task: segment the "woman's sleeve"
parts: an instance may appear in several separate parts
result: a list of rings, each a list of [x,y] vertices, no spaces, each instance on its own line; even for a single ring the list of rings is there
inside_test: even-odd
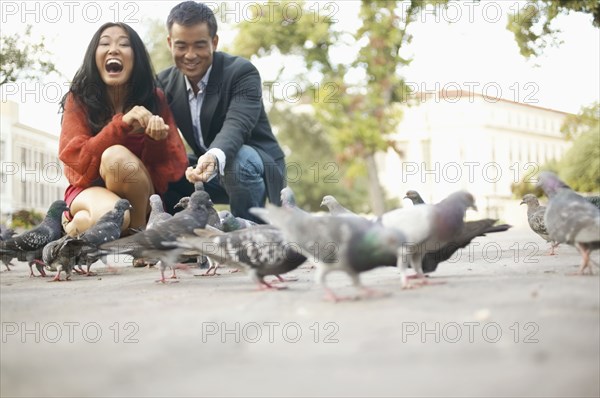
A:
[[[86,112],[75,100],[70,93],[66,101],[63,116],[61,132],[59,142],[59,159],[64,163],[65,175],[71,184],[78,187],[88,187],[92,182],[100,177],[99,170],[102,153],[110,146],[124,143],[127,133],[131,131],[132,127],[122,121],[123,114],[118,114],[97,134],[93,136],[87,120]]]
[[[155,189],[158,193],[164,193],[167,189],[168,183],[178,181],[183,176],[188,165],[188,161],[186,151],[182,140],[180,136],[173,116],[162,91],[157,88],[158,109],[158,113],[169,127],[169,132],[166,139],[159,141],[154,140],[147,136],[143,157],[144,162],[152,178]]]

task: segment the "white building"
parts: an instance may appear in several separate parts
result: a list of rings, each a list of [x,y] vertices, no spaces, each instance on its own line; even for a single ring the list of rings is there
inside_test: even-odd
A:
[[[45,214],[49,206],[54,200],[62,199],[68,183],[63,174],[63,170],[58,158],[58,135],[24,125],[19,122],[18,104],[12,101],[0,102],[0,221],[6,223],[11,214],[22,209],[35,211]]]
[[[403,198],[408,189],[417,190],[427,203],[436,203],[455,190],[467,190],[475,196],[479,209],[477,213],[468,214],[468,218],[493,217],[515,225],[523,225],[526,221],[524,206],[519,207],[520,198],[513,198],[511,191],[511,183],[518,183],[550,159],[560,159],[570,144],[559,130],[567,113],[531,105],[459,91],[420,97],[419,106],[404,108],[404,117],[393,139],[396,143],[395,148],[379,158],[378,163],[382,182],[391,197]]]

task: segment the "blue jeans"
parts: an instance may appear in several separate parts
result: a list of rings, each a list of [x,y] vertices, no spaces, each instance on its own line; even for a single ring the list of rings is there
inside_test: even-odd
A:
[[[263,223],[262,221],[250,214],[248,210],[252,207],[264,207],[266,200],[266,187],[264,179],[264,166],[261,158],[255,149],[244,144],[233,159],[228,159],[225,168],[223,176],[219,175],[203,185],[205,189],[209,194],[214,204],[229,204],[232,215]],[[180,181],[169,184],[168,190],[163,196],[166,212],[174,213],[173,207],[182,197],[191,195],[194,189],[193,185],[184,176]],[[197,156],[188,154],[189,164],[194,167],[197,163]]]

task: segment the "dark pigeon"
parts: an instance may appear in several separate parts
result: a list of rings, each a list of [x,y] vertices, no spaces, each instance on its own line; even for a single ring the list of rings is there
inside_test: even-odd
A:
[[[542,188],[549,199],[544,217],[544,221],[550,238],[557,243],[566,243],[577,248],[582,257],[582,262],[577,274],[583,274],[588,267],[591,274],[592,270],[590,263],[590,255],[593,250],[600,249],[600,210],[583,197],[575,192],[552,172],[542,172],[539,177],[538,186]]]
[[[405,276],[405,269],[407,265],[406,256],[410,262],[410,265],[416,273],[415,277],[422,280],[425,284],[422,262],[425,255],[429,252],[434,252],[450,243],[463,229],[466,210],[470,207],[476,210],[475,200],[469,192],[459,191],[450,195],[439,203],[434,205],[426,204],[393,210],[382,215],[379,221],[386,227],[396,229],[404,234],[409,245],[399,262],[401,268],[403,288],[410,287]]]
[[[340,298],[326,285],[326,275],[333,271],[343,271],[351,278],[354,286],[368,295],[375,293],[361,284],[359,274],[377,267],[396,264],[401,247],[406,242],[405,237],[400,231],[388,228],[360,217],[332,216],[334,215],[317,216],[292,209],[281,208],[268,204],[266,208],[252,208],[250,211],[267,222],[281,229],[286,240],[300,251],[317,265],[316,279],[325,289],[329,298],[336,301]]]
[[[77,263],[79,266],[81,273],[91,276],[90,269],[91,265],[100,259],[107,266],[106,253],[99,249],[101,245],[110,242],[117,240],[121,235],[121,228],[123,224],[124,215],[126,211],[132,208],[130,202],[126,199],[119,199],[115,204],[113,209],[106,213],[91,227],[82,234],[80,238],[85,244],[80,253]],[[87,267],[86,272],[80,268],[84,262]]]
[[[194,250],[218,263],[250,271],[253,280],[258,283],[260,288],[274,289],[276,287],[264,280],[264,276],[275,275],[281,280],[283,279],[279,276],[295,269],[305,262],[307,258],[294,250],[294,246],[285,241],[282,232],[276,227],[269,225],[259,225],[251,228],[241,229],[227,233],[210,231],[205,229],[196,230],[197,237],[183,237],[177,242],[180,247]]]
[[[182,197],[178,202],[178,203],[174,205],[174,208],[178,208],[185,209],[188,207],[190,199],[190,197],[186,196],[187,197]]]
[[[403,199],[409,198],[412,202],[414,206],[415,205],[425,204],[424,200],[422,198],[418,192],[414,190],[407,190],[406,195]]]
[[[532,194],[525,194],[520,204],[527,204],[527,217],[530,228],[543,239],[551,244],[550,256],[555,254],[555,249],[558,245],[558,243],[553,241],[549,236],[544,220],[546,210],[546,206],[541,206],[537,197]]]
[[[101,248],[110,252],[131,255],[135,258],[157,259],[161,275],[160,282],[165,282],[164,272],[167,267],[171,267],[173,271],[172,278],[177,278],[174,264],[183,250],[170,244],[180,237],[187,235],[194,235],[194,229],[205,228],[208,219],[207,208],[211,203],[208,193],[201,191],[196,191],[191,195],[189,204],[187,208],[177,213],[171,218],[163,222],[152,229],[148,229],[133,235],[102,245]]]
[[[423,258],[422,263],[422,268],[424,273],[430,273],[435,271],[440,263],[448,260],[460,249],[467,247],[475,237],[484,236],[489,233],[503,232],[512,227],[508,224],[494,225],[497,221],[493,219],[483,219],[481,220],[465,222],[461,231],[448,242],[437,250],[427,252]]]
[[[173,216],[165,211],[161,197],[157,194],[152,194],[149,199],[151,207],[151,211],[146,225],[146,229],[151,229],[155,226],[169,219]]]
[[[12,259],[16,258],[20,261],[27,261],[30,269],[30,276],[34,276],[32,268],[34,263],[42,276],[46,276],[42,259],[42,251],[44,246],[49,243],[60,238],[63,232],[61,222],[62,213],[69,210],[64,200],[57,200],[51,204],[44,220],[37,226],[28,231],[24,232],[5,241],[0,241],[0,259],[5,265],[8,268]]]
[[[326,206],[328,209],[330,214],[335,215],[356,215],[355,213],[344,207],[340,204],[334,196],[330,195],[327,195],[323,197],[320,207]]]
[[[302,209],[297,206],[295,195],[292,189],[288,186],[283,188],[280,192],[280,196],[281,202],[282,203],[281,207],[290,209],[294,209],[307,213]]]
[[[14,230],[3,225],[0,225],[0,241],[4,241],[9,239],[17,233]]]
[[[600,209],[600,196],[588,196],[584,198],[595,206]]]
[[[220,229],[224,232],[230,232],[251,227],[259,225],[253,221],[245,219],[240,217],[236,217],[230,212],[226,210],[218,212],[221,222],[221,227]]]
[[[81,250],[86,244],[83,240],[66,235],[61,238],[47,244],[43,249],[42,255],[44,264],[53,270],[57,271],[57,273],[52,281],[61,281],[60,276],[61,272],[65,270],[66,276],[66,280],[69,281],[74,267],[80,254]]]

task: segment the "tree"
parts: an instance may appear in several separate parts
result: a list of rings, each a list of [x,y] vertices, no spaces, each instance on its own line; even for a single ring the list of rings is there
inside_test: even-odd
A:
[[[317,10],[312,4],[309,8],[302,2],[292,4],[303,9],[290,16],[290,1],[277,2],[255,7],[253,18],[239,23],[235,46],[235,51],[248,57],[253,55],[262,56],[278,52],[285,55],[299,55],[305,60],[307,71],[319,73],[323,78],[315,90],[306,90],[313,99],[312,103],[316,117],[322,124],[327,134],[331,135],[334,147],[343,155],[339,159],[351,165],[349,170],[365,170],[368,177],[370,202],[374,213],[381,214],[385,209],[385,196],[380,184],[375,159],[376,154],[387,149],[391,143],[388,136],[396,131],[400,116],[397,104],[405,100],[408,92],[400,73],[400,67],[410,64],[410,59],[401,57],[400,50],[413,39],[406,29],[422,9],[432,4],[445,4],[447,0],[412,1],[408,3],[395,1],[372,1],[362,0],[359,18],[363,26],[354,34],[335,31],[331,10],[326,8]],[[341,37],[355,45],[363,43],[355,62],[350,65],[336,63],[329,51],[335,41]],[[362,71],[367,76],[363,81],[351,82],[345,77],[350,69]],[[304,81],[304,88],[310,86]],[[326,7],[334,3],[325,3]],[[300,83],[304,77],[298,77]]]
[[[597,192],[600,188],[600,104],[596,103],[590,106],[582,108],[579,114],[575,116],[569,116],[566,120],[561,130],[570,138],[574,139],[573,145],[565,154],[561,160],[560,165],[560,175],[573,189],[584,192]]]
[[[552,23],[557,16],[571,12],[578,12],[586,14],[591,14],[593,26],[600,27],[600,2],[596,0],[530,0],[520,9],[516,12],[508,15],[507,29],[513,33],[522,55],[527,58],[539,56],[547,45],[556,45],[560,44],[559,37],[560,30],[552,27]]]
[[[167,43],[167,38],[168,32],[164,21],[157,19],[149,19],[145,25],[146,31],[143,37],[154,68],[157,73],[168,67],[173,65],[172,56]]]
[[[37,44],[30,44],[31,34],[31,25],[27,25],[24,35],[17,33],[10,35],[4,35],[0,36],[0,86],[4,84],[14,82],[21,78],[28,79],[33,79],[43,75],[49,74],[54,72],[60,74],[51,60],[49,52],[45,49],[44,38]]]

